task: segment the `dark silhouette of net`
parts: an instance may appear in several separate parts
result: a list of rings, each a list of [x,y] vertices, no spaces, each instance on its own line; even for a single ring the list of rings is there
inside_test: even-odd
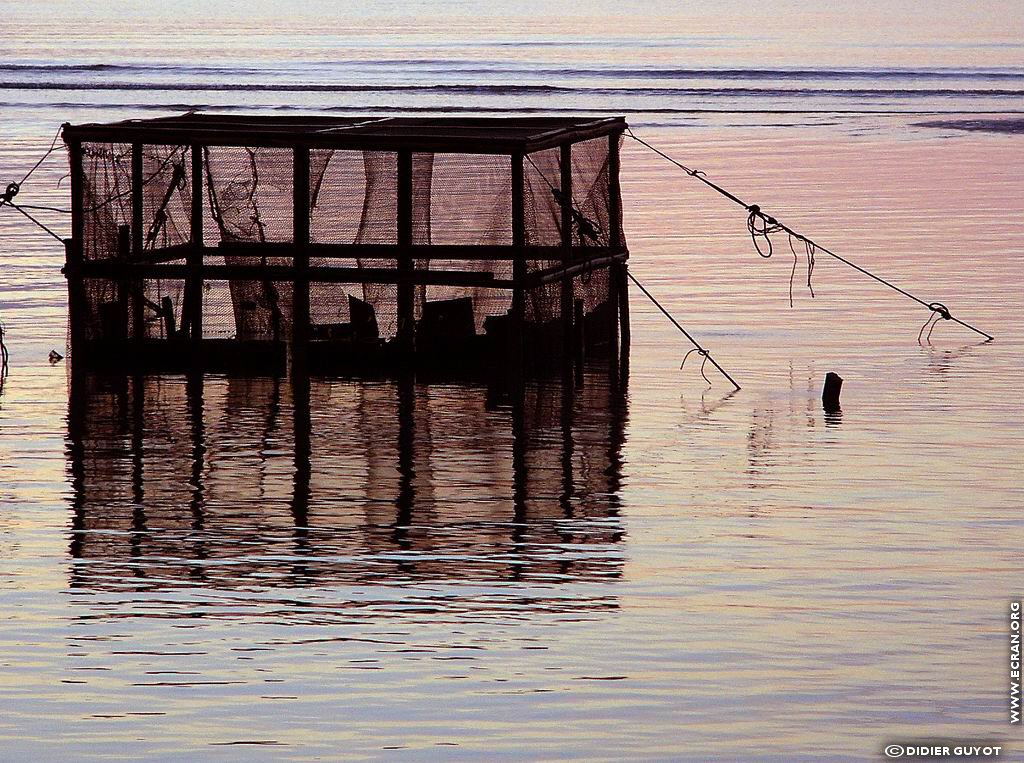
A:
[[[143,145],[141,215],[133,207],[131,144],[83,143],[83,260],[88,261],[138,260],[185,265],[191,230],[193,155],[189,145]],[[285,245],[257,251],[250,244],[287,245],[293,241],[294,151],[290,148],[213,145],[201,148],[204,264],[292,266],[292,253]],[[412,244],[442,246],[512,246],[512,157],[506,154],[412,153]],[[569,264],[586,248],[625,244],[609,241],[609,145],[607,135],[572,145],[572,255],[567,263],[562,234],[560,149],[555,147],[526,155],[523,194],[527,275]],[[310,149],[309,232],[311,244],[397,245],[399,193],[398,153],[393,151]],[[145,279],[141,292],[113,279],[90,277],[84,281],[86,338],[164,338],[182,323],[183,280]],[[203,336],[267,340],[288,339],[292,324],[293,286],[291,280],[206,280],[202,290]],[[392,283],[338,283],[313,280],[310,286],[310,320],[315,338],[319,329],[353,322],[352,305],[370,305],[381,340],[393,338],[398,330],[398,287]],[[475,334],[487,333],[489,319],[508,315],[514,299],[510,289],[432,283],[415,285],[414,314],[419,322],[428,303],[469,297]],[[441,255],[416,261],[417,270],[489,273],[502,281],[514,278],[511,258],[469,257],[454,259]],[[562,285],[554,281],[531,286],[525,293],[524,321],[537,327],[554,326],[561,317]],[[596,269],[573,277],[572,292],[595,327],[610,295],[608,269]],[[309,260],[313,268],[397,269],[395,256],[364,256],[366,249],[357,247],[350,258],[341,249],[322,257],[315,248]],[[547,246],[544,254],[529,250]]]

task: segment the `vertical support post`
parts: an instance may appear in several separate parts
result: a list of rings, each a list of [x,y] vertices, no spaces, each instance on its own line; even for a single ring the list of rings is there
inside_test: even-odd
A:
[[[143,149],[142,143],[133,143],[131,161],[131,211],[132,215],[131,230],[131,256],[136,263],[141,261],[144,249],[143,226]],[[130,283],[132,319],[132,337],[139,342],[145,337],[145,320],[143,296],[144,280],[140,278],[133,278]]]
[[[203,255],[202,250],[204,239],[203,223],[204,169],[203,146],[193,143],[190,148],[191,156],[191,238],[192,249],[187,256],[187,263],[191,273],[186,284],[185,306],[183,310],[183,322],[188,321],[189,335],[197,350],[203,337],[202,317],[203,313],[203,284],[202,273]]]
[[[294,151],[293,166],[293,266],[294,277],[293,286],[292,351],[293,368],[304,367],[310,324],[309,291],[310,195],[310,153],[308,147],[296,147]]]
[[[68,282],[70,342],[72,368],[82,367],[82,363],[76,363],[76,353],[82,351],[85,337],[87,306],[83,279],[81,273],[81,267],[84,257],[84,186],[82,145],[80,141],[73,141],[68,144],[69,151],[71,190],[72,199],[71,208],[71,238],[65,241],[65,272]]]
[[[608,199],[609,203],[608,214],[608,244],[612,253],[618,253],[621,240],[621,204],[620,177],[620,159],[619,152],[621,133],[616,132],[608,136],[608,174],[609,178]],[[621,292],[621,282],[625,280],[624,266],[614,262],[609,269],[609,284],[608,305],[610,361],[614,370],[618,362],[619,324],[619,302],[624,296]]]
[[[622,214],[620,176],[620,133],[609,136],[609,207],[609,220],[610,246],[615,253],[625,249],[621,246]],[[611,286],[618,304],[618,317],[622,362],[623,366],[627,365],[630,345],[630,334],[627,263],[618,261],[611,266],[612,281]]]
[[[585,352],[585,308],[583,299],[573,299],[573,337],[575,376],[577,386],[582,385],[583,379],[583,367]]]
[[[570,143],[565,143],[560,148],[560,186],[561,220],[562,264],[566,268],[570,265],[572,258],[573,228],[572,163],[572,148]],[[573,356],[573,277],[563,275],[561,285],[561,294],[560,307],[562,322],[563,354],[565,362],[570,364]]]
[[[526,298],[524,285],[527,272],[525,252],[526,240],[524,201],[524,154],[516,153],[511,155],[511,213],[513,257],[513,287],[511,321],[509,329],[509,349],[513,368],[518,375],[522,368],[524,347],[525,303]]]
[[[408,353],[415,349],[415,325],[414,286],[408,278],[414,267],[411,252],[413,233],[413,189],[412,152],[407,149],[398,152],[397,199],[397,224],[398,250],[397,267],[399,278],[397,286],[397,338],[402,351]]]

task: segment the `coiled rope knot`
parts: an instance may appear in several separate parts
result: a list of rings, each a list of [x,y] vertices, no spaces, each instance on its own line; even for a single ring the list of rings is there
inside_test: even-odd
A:
[[[20,184],[11,181],[7,186],[5,192],[0,196],[0,200],[4,203],[10,203],[20,190]]]
[[[773,251],[773,246],[769,235],[786,229],[773,217],[764,214],[757,204],[746,207],[748,213],[747,228],[756,251],[763,258],[771,258]],[[764,239],[767,248],[762,249],[758,239]]]
[[[927,305],[928,309],[932,311],[932,313],[919,332],[918,343],[926,342],[930,344],[933,331],[940,319],[945,320],[953,320],[948,308],[942,302],[932,302]],[[927,329],[927,336],[924,335]]]

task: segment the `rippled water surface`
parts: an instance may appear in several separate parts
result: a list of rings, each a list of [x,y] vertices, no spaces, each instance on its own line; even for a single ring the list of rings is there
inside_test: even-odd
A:
[[[194,34],[170,33],[169,10],[79,11],[49,2],[16,9],[2,21],[0,181],[19,178],[47,147],[58,125],[193,108],[365,111],[625,112],[637,133],[831,247],[996,336],[991,344],[947,322],[918,344],[927,311],[819,253],[809,291],[805,263],[779,238],[770,260],[753,251],[742,211],[633,142],[623,148],[622,185],[632,270],[743,385],[736,394],[709,367],[707,387],[682,337],[634,290],[630,374],[624,384],[595,364],[575,390],[555,380],[530,385],[518,399],[481,386],[334,379],[92,378],[71,390],[65,363],[48,364],[47,352],[65,347],[65,297],[61,247],[7,209],[0,210],[0,306],[13,366],[0,396],[0,759],[595,759],[874,760],[886,741],[933,737],[1004,740],[1010,757],[1024,747],[1007,723],[1005,608],[1021,591],[1024,303],[1024,147],[1018,113],[1024,82],[1018,19],[967,24],[953,4],[936,3],[936,18],[877,42],[886,4],[855,4],[865,29],[824,14],[832,43],[741,22],[747,11],[719,2],[688,18],[665,3],[644,15],[607,3],[596,17],[547,15],[539,4],[506,11],[457,5],[441,20],[417,4],[401,24],[386,5],[314,26],[306,15],[274,25],[269,4],[240,20],[217,1],[222,24]],[[61,155],[39,168],[18,200],[61,207],[69,202]],[[845,377],[841,414],[822,413],[820,387],[827,370]],[[65,235],[68,221],[45,210],[39,217]],[[199,4],[184,4],[184,20],[201,18]]]

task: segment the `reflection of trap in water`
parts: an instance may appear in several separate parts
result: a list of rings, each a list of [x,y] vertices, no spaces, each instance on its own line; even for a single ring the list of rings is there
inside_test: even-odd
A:
[[[71,160],[72,237],[67,244],[71,345],[79,361],[146,367],[272,368],[279,366],[289,345],[294,361],[315,366],[387,365],[398,359],[443,366],[499,361],[538,367],[589,351],[617,353],[620,310],[625,318],[625,243],[621,228],[618,164],[624,119],[520,118],[404,118],[370,119],[204,115],[188,114],[177,117],[64,127]]]
[[[555,379],[525,385],[498,401],[482,386],[299,379],[293,384],[274,378],[136,376],[120,380],[75,374],[70,404],[68,453],[73,492],[71,586],[102,589],[159,589],[190,585],[218,588],[412,582],[513,583],[532,588],[563,584],[593,584],[574,606],[607,606],[609,597],[601,584],[621,576],[623,528],[618,513],[621,447],[625,422],[624,391],[614,377],[591,367],[574,393]]]

